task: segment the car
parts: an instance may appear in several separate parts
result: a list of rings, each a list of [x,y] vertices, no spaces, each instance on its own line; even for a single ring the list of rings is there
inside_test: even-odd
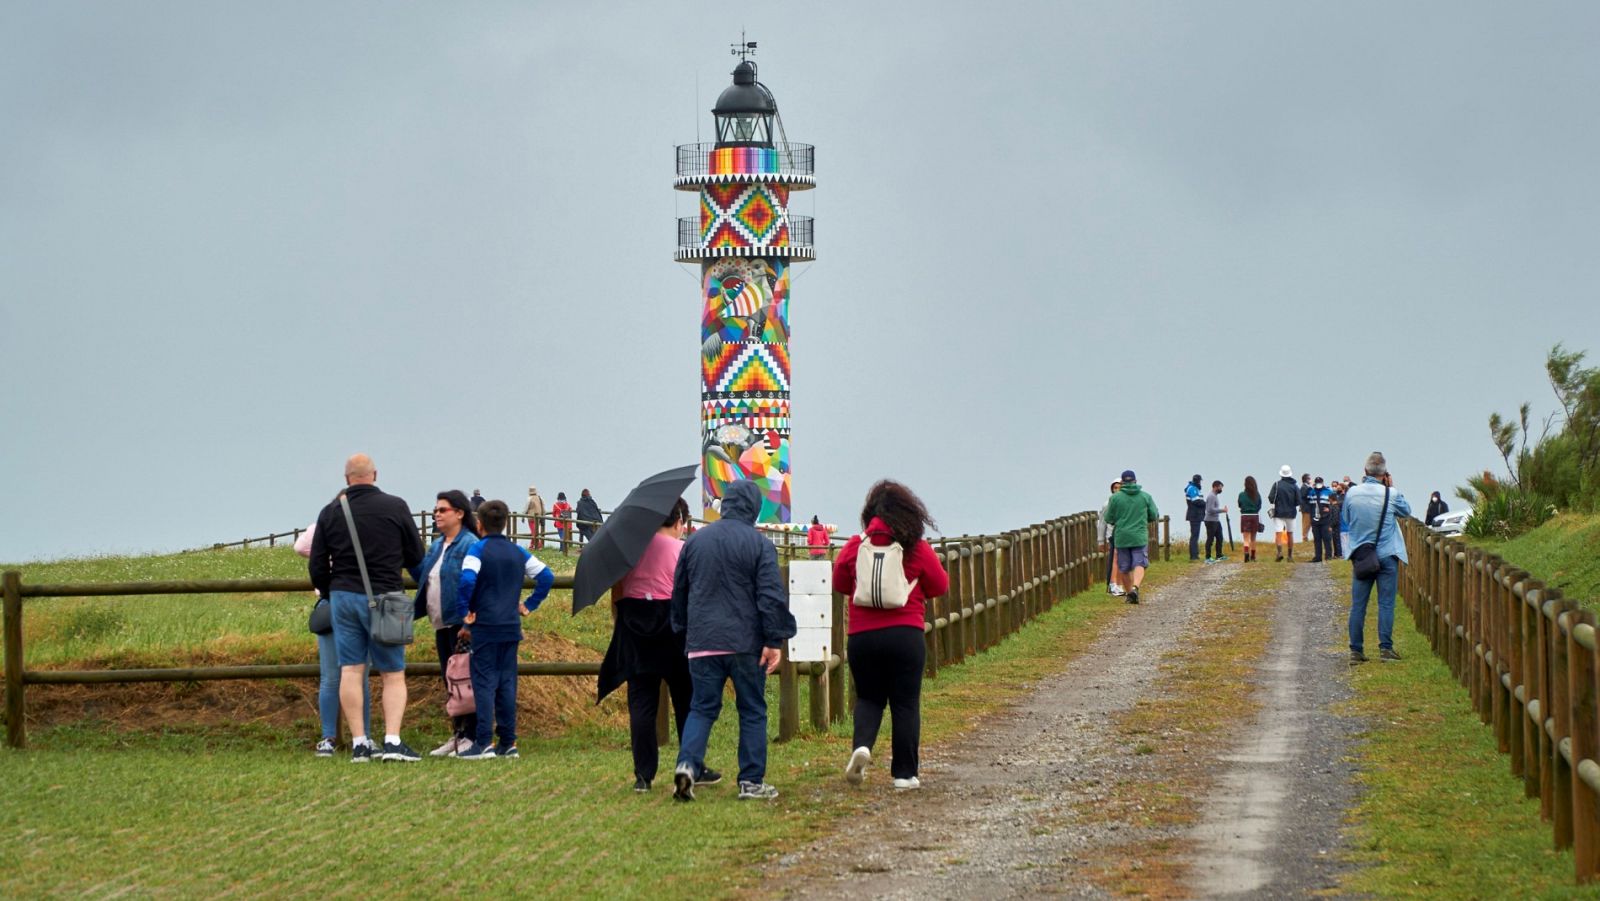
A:
[[[1449,535],[1462,533],[1467,522],[1472,516],[1471,508],[1465,510],[1448,512],[1437,516],[1430,527],[1435,533]]]

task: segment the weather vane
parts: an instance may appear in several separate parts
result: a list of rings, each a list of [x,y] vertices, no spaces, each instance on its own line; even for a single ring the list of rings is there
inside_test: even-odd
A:
[[[731,45],[731,54],[738,56],[743,60],[749,59],[750,57],[754,56],[757,48],[757,41],[745,41],[745,32],[741,28],[741,41]]]

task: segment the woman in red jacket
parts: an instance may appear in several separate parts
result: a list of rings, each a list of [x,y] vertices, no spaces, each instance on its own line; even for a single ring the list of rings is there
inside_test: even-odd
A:
[[[895,789],[920,789],[919,770],[920,722],[920,692],[925,656],[924,629],[926,600],[946,594],[949,579],[934,549],[923,539],[924,527],[934,524],[921,500],[904,485],[884,479],[870,489],[860,515],[865,534],[852,537],[840,551],[833,569],[833,589],[853,599],[848,606],[848,660],[857,695],[854,717],[854,748],[844,775],[853,784],[862,782],[880,726],[885,706],[891,710],[892,738],[890,771]],[[857,596],[857,562],[864,538],[875,552],[897,543],[901,550],[903,575],[910,588],[903,606],[882,608],[862,605],[872,600]]]

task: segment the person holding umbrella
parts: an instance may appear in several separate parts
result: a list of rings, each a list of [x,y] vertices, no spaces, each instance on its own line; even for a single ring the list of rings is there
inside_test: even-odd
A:
[[[688,713],[692,690],[683,636],[671,630],[669,613],[674,573],[690,516],[687,504],[680,496],[644,549],[636,565],[612,587],[614,628],[599,678],[600,699],[625,682],[627,686],[631,744],[636,792],[649,792],[659,767],[659,746],[656,727],[662,682],[667,686],[680,743]],[[696,786],[720,783],[722,774],[703,768],[695,780]],[[580,559],[593,559],[593,553]]]

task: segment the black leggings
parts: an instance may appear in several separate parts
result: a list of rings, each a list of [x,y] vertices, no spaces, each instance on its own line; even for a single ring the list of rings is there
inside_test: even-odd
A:
[[[1219,558],[1223,556],[1224,546],[1222,525],[1220,521],[1205,521],[1205,527],[1206,531],[1205,554],[1207,558],[1215,557]],[[1215,554],[1212,553],[1213,541],[1215,545]]]
[[[692,696],[692,684],[685,659],[680,659],[681,666],[665,676],[653,673],[636,675],[627,680],[630,733],[635,776],[653,782],[658,770],[659,756],[656,727],[659,708],[661,682],[666,681],[671,701],[680,743]]]
[[[447,664],[448,658],[453,654],[461,624],[447,626],[436,631],[436,647],[441,668],[441,680],[445,679],[443,671]],[[452,717],[453,733],[455,737],[472,739],[476,735],[477,723],[476,712]]]
[[[848,640],[848,661],[857,696],[854,714],[853,747],[873,747],[880,728],[885,706],[890,707],[892,734],[890,773],[894,779],[918,776],[920,737],[920,695],[926,651],[922,628],[910,626],[896,626],[851,634]]]

